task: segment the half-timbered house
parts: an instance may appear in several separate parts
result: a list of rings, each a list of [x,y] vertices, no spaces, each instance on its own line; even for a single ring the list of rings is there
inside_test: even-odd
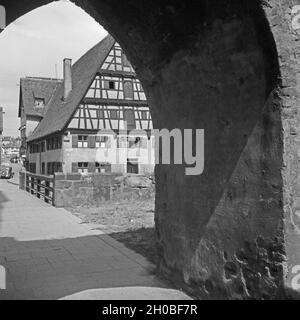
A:
[[[152,121],[145,93],[132,66],[120,46],[111,36],[108,36],[90,50],[73,65],[70,59],[64,59],[64,77],[62,81],[55,89],[47,105],[39,123],[27,140],[28,170],[33,173],[50,175],[55,172],[74,173],[96,172],[105,173],[111,172],[130,173],[152,173],[154,168],[154,138],[151,134],[152,126]]]

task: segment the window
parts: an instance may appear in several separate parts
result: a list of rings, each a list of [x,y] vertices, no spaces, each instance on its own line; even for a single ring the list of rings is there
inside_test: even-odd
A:
[[[79,135],[78,138],[78,148],[88,148],[88,136]]]
[[[50,150],[61,149],[62,145],[62,137],[60,136],[55,136],[57,137],[52,137],[47,139],[46,142],[47,146],[47,150]],[[44,143],[43,141],[41,145],[41,150],[43,150],[44,147],[45,149]],[[43,153],[46,150],[42,151]]]
[[[111,173],[111,164],[107,163],[95,163],[96,171],[96,173]]]
[[[55,172],[62,172],[62,163],[60,162],[56,162],[56,165]]]
[[[48,175],[52,175],[53,173],[53,166],[51,162],[47,163],[47,173]]]
[[[57,139],[58,139],[57,146],[58,144],[58,149],[61,149],[62,147],[62,136],[58,136]]]
[[[113,119],[117,119],[118,117],[118,111],[116,110],[111,110],[110,113],[110,117]]]
[[[147,111],[142,111],[141,114],[141,119],[143,120],[147,120],[148,119],[148,115]]]
[[[100,163],[95,163],[96,173],[103,173],[101,170],[101,168]]]
[[[47,174],[50,175],[54,175],[54,173],[61,172],[62,172],[62,163],[60,162],[48,162],[47,165]],[[42,163],[42,167],[41,168],[42,174],[45,174],[45,163]]]
[[[34,143],[29,145],[29,149],[31,154],[38,153],[39,153],[41,149],[41,145],[38,143]]]
[[[26,171],[29,171],[30,173],[30,164],[27,159],[26,161],[25,159],[25,165]]]
[[[52,149],[57,149],[57,138],[56,137],[52,139]]]
[[[86,162],[79,162],[78,165],[78,172],[81,173],[88,173],[88,163]]]
[[[62,147],[62,138],[61,136],[57,136],[50,139],[50,145],[52,149],[61,149]]]
[[[127,173],[136,174],[138,174],[139,170],[138,169],[138,160],[136,159],[127,159]]]
[[[115,82],[113,81],[109,81],[109,89],[115,90]]]
[[[41,152],[45,152],[45,142],[43,142],[45,141],[41,142]]]
[[[47,139],[47,143],[46,141],[47,145],[47,150],[52,150],[52,148],[51,139]]]
[[[96,148],[105,148],[107,146],[108,138],[107,136],[97,136],[96,139]]]
[[[45,105],[45,99],[41,98],[35,98],[34,104],[35,102],[35,107],[39,108],[43,108]]]
[[[116,89],[116,85],[115,81],[105,80],[104,83],[104,89],[109,90],[114,90]]]
[[[29,170],[30,172],[35,174],[36,172],[36,163],[29,163]]]

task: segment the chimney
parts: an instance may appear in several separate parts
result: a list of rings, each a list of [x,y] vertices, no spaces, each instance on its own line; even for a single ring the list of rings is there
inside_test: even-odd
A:
[[[64,68],[64,100],[66,100],[72,90],[72,59],[65,58],[63,62]]]

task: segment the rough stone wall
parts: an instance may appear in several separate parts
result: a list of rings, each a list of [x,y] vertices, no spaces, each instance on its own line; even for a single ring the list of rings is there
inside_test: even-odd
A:
[[[55,206],[60,207],[85,206],[94,206],[101,205],[102,201],[117,200],[129,200],[150,198],[154,198],[155,187],[153,181],[150,177],[142,176],[125,176],[118,174],[89,174],[85,175],[77,174],[67,174],[57,173],[55,176]]]
[[[163,119],[166,126],[172,128],[174,122],[181,128],[203,128],[205,132],[205,167],[203,175],[199,177],[186,177],[182,167],[170,166],[157,166],[157,181],[156,220],[160,258],[160,271],[177,282],[181,281],[197,296],[203,298],[277,298],[281,296],[284,249],[283,242],[281,179],[280,173],[282,145],[279,139],[281,127],[278,108],[270,96],[271,108],[267,102],[270,84],[269,66],[252,18],[242,18],[233,18],[228,21],[214,20],[195,41],[194,51],[184,50],[160,71],[161,82],[151,89],[155,98],[154,104],[164,110],[174,110],[173,117]]]
[[[201,298],[219,298],[264,299],[296,296],[296,292],[291,287],[291,267],[300,264],[299,233],[299,142],[299,36],[298,32],[291,28],[291,10],[294,5],[300,4],[299,0],[190,0],[144,0],[80,0],[75,1],[106,27],[124,48],[146,90],[155,128],[188,128],[205,130],[205,173],[197,178],[184,176],[184,168],[180,166],[157,166],[156,171],[157,186],[156,199],[156,217],[158,246],[160,255],[159,270],[177,283],[185,286]],[[25,11],[26,4],[33,7],[49,1],[28,1],[5,0],[8,6],[8,17],[12,20]]]
[[[283,162],[281,170],[283,187],[282,189],[283,199],[283,205],[284,243],[286,254],[286,262],[284,272],[284,286],[288,297],[300,299],[300,291],[296,291],[292,286],[293,268],[300,265],[300,215],[299,211],[300,197],[300,182],[299,178],[300,170],[300,116],[299,112],[300,98],[299,80],[300,70],[300,48],[299,44],[300,34],[300,29],[293,26],[293,20],[300,21],[296,16],[299,12],[299,10],[292,14],[292,9],[300,5],[300,0],[282,1],[274,0],[266,3],[265,10],[277,47],[280,70],[280,84],[278,88],[277,94],[281,102],[281,110],[282,131],[281,135],[283,146],[282,156]]]

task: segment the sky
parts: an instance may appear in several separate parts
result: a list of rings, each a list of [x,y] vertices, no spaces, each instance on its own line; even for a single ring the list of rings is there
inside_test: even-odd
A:
[[[39,8],[28,13],[18,19],[4,30],[0,35],[0,107],[3,107],[5,111],[4,120],[4,130],[3,135],[19,136],[20,119],[18,117],[19,91],[19,83],[21,77],[30,76],[45,77],[62,78],[63,65],[62,64],[64,58],[71,58],[75,62],[87,51],[105,37],[108,33],[97,22],[80,8],[66,0],[61,0]]]

